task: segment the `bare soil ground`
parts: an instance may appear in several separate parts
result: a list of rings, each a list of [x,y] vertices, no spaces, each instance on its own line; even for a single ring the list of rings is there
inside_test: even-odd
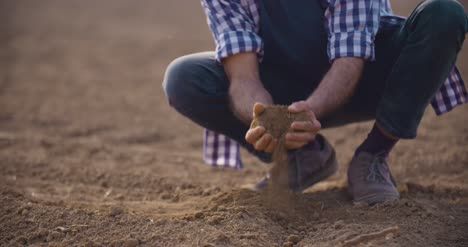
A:
[[[292,195],[289,201],[271,201],[263,194],[241,189],[244,184],[253,183],[263,175],[268,167],[249,156],[245,156],[246,169],[238,171],[211,168],[203,164],[201,129],[169,108],[166,102],[160,85],[165,67],[173,58],[188,53],[213,49],[213,43],[198,1],[64,0],[0,0],[0,246],[341,246],[365,245],[370,246],[468,246],[468,106],[463,106],[442,117],[436,117],[429,108],[416,140],[401,142],[391,156],[391,166],[403,195],[401,201],[372,207],[353,205],[346,194],[345,171],[354,149],[365,136],[371,122],[322,131],[337,148],[340,169],[337,175],[301,195]],[[458,64],[468,79],[467,45]],[[398,11],[406,15],[415,2],[400,1]],[[288,211],[281,210],[284,203],[288,203]]]

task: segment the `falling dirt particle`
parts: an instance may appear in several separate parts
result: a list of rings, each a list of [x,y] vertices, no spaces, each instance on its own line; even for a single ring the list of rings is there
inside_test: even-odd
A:
[[[300,236],[292,234],[288,236],[287,241],[296,244],[301,240]]]
[[[110,209],[109,216],[114,217],[119,215],[123,213],[124,212],[123,208],[119,207],[113,207]]]

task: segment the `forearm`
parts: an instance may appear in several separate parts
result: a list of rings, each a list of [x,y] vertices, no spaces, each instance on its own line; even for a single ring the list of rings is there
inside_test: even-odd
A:
[[[247,52],[245,53],[240,53],[226,58],[222,61],[227,76],[230,83],[229,88],[229,100],[234,114],[247,124],[252,120],[252,113],[253,105],[257,102],[267,104],[273,104],[271,97],[264,87],[260,79],[258,67],[258,61],[257,54],[252,52]]]
[[[258,68],[258,63],[257,54],[252,52],[244,52],[246,53],[241,53],[230,56],[222,60],[222,63],[230,84],[235,86],[247,83],[259,86],[261,85]]]
[[[319,120],[328,114],[336,110],[348,102],[354,93],[362,74],[365,61],[360,58],[337,58],[333,63],[331,67],[317,88],[307,100],[316,116]]]
[[[381,9],[384,8],[380,1],[358,0],[348,1],[334,0],[330,0],[324,16],[329,39],[328,50],[329,60],[333,61],[333,65],[317,88],[307,101],[315,113],[318,119],[320,119],[344,105],[352,96],[360,79],[364,66],[365,61],[371,61],[375,59],[374,39],[379,27]]]

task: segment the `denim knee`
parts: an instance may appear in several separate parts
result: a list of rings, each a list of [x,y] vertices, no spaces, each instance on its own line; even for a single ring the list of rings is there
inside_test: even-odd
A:
[[[176,59],[168,66],[163,83],[163,88],[170,105],[177,109],[183,107],[194,108],[194,104],[198,104],[202,102],[217,102],[225,97],[228,89],[228,83],[223,68],[216,61],[213,54],[208,52],[188,55]]]
[[[430,28],[432,34],[441,39],[454,37],[455,36],[459,37],[460,33],[464,36],[468,29],[468,21],[463,6],[458,2],[454,0],[428,0],[419,6],[421,18],[423,19],[422,22],[426,24],[428,28]]]
[[[185,62],[183,57],[176,59],[170,63],[166,70],[163,82],[162,84],[163,90],[170,105],[174,105],[173,104],[175,100],[183,99],[183,91],[184,87],[183,86],[184,82],[188,80],[188,76],[187,73],[190,65]]]

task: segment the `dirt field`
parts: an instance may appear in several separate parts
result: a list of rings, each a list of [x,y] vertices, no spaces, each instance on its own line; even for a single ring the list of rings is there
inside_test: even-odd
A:
[[[353,246],[353,238],[363,237],[362,246],[468,246],[468,104],[437,119],[432,110],[428,110],[416,140],[400,142],[389,160],[402,192],[401,201],[372,207],[353,205],[346,193],[345,170],[354,150],[365,135],[372,123],[357,124],[323,131],[337,149],[340,166],[338,175],[301,195],[293,195],[290,201],[272,201],[267,195],[251,192],[240,187],[261,178],[269,168],[248,155],[244,155],[247,168],[241,171],[213,169],[202,163],[202,129],[188,121],[168,107],[160,85],[165,68],[173,58],[188,53],[213,49],[213,43],[198,1],[174,0],[170,1],[92,0],[48,0],[36,1],[4,0],[0,4],[0,246],[313,246]],[[468,79],[468,48],[467,44],[458,64]],[[412,4],[399,5],[398,13],[407,14]]]

